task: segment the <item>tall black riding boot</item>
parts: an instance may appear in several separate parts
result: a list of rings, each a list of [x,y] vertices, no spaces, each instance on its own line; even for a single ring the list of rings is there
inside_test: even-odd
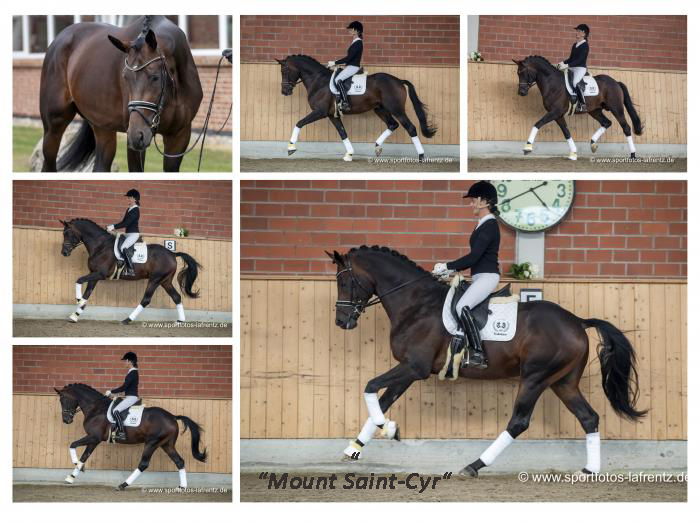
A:
[[[466,328],[465,333],[467,334],[469,342],[469,360],[468,365],[476,368],[483,369],[488,368],[488,361],[483,349],[479,332],[470,309],[465,306],[462,310],[460,318],[462,325]]]
[[[126,248],[121,251],[124,260],[127,267],[127,274],[130,275],[134,275],[134,269],[131,261],[128,256]]]
[[[345,112],[349,110],[350,106],[347,93],[345,88],[344,81],[336,81],[336,85],[340,93],[341,99],[342,100],[341,105],[341,110]]]
[[[126,440],[126,436],[121,413],[117,410],[113,410],[112,413],[116,422],[118,427],[118,431],[115,437],[116,440],[122,440],[122,441]]]
[[[579,111],[583,112],[587,112],[587,107],[586,105],[582,87],[580,85],[577,87],[577,91],[579,102]]]

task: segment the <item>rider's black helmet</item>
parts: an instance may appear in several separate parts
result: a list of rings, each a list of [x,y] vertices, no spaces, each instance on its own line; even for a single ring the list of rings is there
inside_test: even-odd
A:
[[[353,21],[348,25],[346,29],[353,29],[357,31],[361,36],[363,33],[363,26],[361,22],[357,21]]]
[[[140,194],[138,190],[132,188],[124,195],[128,197],[133,197],[136,201],[140,201]]]
[[[578,30],[580,30],[584,32],[586,36],[586,38],[588,38],[590,31],[589,26],[588,26],[585,24],[580,24],[573,29]]]
[[[467,194],[463,195],[463,198],[480,198],[494,205],[498,203],[498,198],[496,189],[489,181],[479,181],[472,185],[469,189]]]
[[[121,360],[128,360],[132,362],[135,366],[137,363],[137,356],[134,352],[129,352],[125,353]]]

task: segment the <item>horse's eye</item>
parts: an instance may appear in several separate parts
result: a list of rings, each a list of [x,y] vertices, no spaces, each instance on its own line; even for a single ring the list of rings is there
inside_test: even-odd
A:
[[[159,80],[159,76],[155,75],[151,75],[150,78],[151,81],[153,82],[157,82]]]

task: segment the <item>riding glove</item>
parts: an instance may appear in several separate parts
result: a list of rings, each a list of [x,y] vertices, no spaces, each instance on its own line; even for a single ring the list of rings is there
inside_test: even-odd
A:
[[[446,263],[436,263],[433,269],[433,274],[440,275],[445,275],[451,272],[448,270]]]

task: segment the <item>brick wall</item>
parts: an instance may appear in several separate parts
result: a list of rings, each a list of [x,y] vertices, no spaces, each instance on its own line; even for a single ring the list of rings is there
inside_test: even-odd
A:
[[[242,273],[326,274],[334,270],[323,250],[345,250],[363,244],[387,245],[403,253],[429,270],[437,262],[454,259],[466,253],[469,234],[477,223],[461,196],[473,181],[396,181],[364,180],[350,181],[324,180],[320,181],[241,181],[241,208],[240,261]],[[682,181],[578,181],[573,208],[565,220],[546,233],[545,277],[682,277],[687,275],[686,257],[687,239],[686,183]],[[501,225],[501,265],[504,272],[514,260],[515,233],[508,226]]]
[[[574,16],[479,16],[479,50],[487,61],[506,61],[535,54],[541,55],[556,63],[567,58],[575,38],[574,27],[581,23],[587,24],[591,30],[589,66],[602,67],[642,68],[687,71],[687,16],[598,16],[578,15]]]
[[[81,181],[38,180],[36,181],[13,181],[13,225],[24,226],[59,228],[58,218],[64,220],[77,217],[87,217],[104,226],[121,220],[127,207],[125,192],[133,186],[140,191],[142,207],[140,225],[141,232],[145,234],[172,234],[174,228],[183,226],[188,228],[190,236],[231,239],[232,233],[232,189],[230,181],[143,181]]]
[[[35,59],[13,59],[13,117],[19,117],[40,118],[39,108],[40,90],[40,78],[43,59]],[[228,115],[232,99],[232,68],[225,59],[222,64],[218,81],[216,94],[208,129],[212,132],[218,131],[225,122]],[[203,98],[196,116],[193,122],[193,130],[199,131],[203,125],[207,113],[216,74],[216,66],[220,57],[196,56],[195,61],[199,74],[203,92]],[[229,119],[222,132],[231,132],[233,120]]]
[[[383,65],[459,65],[460,16],[368,16],[358,15],[324,16],[265,15],[261,16],[241,16],[241,63],[252,62],[271,62],[291,54],[304,54],[312,56],[322,62],[338,59],[344,56],[351,40],[345,27],[353,20],[360,20],[364,27],[362,64]]]
[[[67,384],[79,382],[87,384],[100,391],[121,386],[126,372],[125,363],[120,360],[125,352],[135,351],[139,359],[139,395],[146,397],[219,398],[232,399],[232,346],[26,346],[13,346],[13,393],[26,393],[39,394],[54,393],[53,387],[60,389]]]

